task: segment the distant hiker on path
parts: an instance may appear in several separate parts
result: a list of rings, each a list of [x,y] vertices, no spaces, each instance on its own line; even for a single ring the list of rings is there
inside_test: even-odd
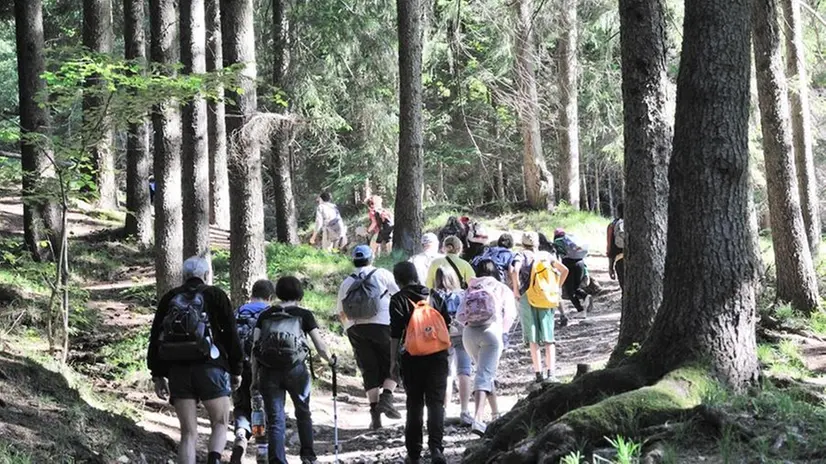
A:
[[[606,252],[609,262],[609,275],[611,279],[617,279],[621,289],[624,291],[625,275],[624,251],[626,240],[624,222],[624,203],[619,203],[616,208],[617,212],[617,216],[607,228],[607,248]]]
[[[557,228],[554,233],[553,247],[562,263],[569,271],[569,275],[563,286],[563,298],[570,300],[578,312],[583,312],[586,308],[583,304],[585,301],[589,309],[593,304],[593,299],[591,295],[597,294],[601,289],[594,279],[590,277],[585,260],[588,254],[588,248],[579,244],[577,239],[561,228]]]
[[[475,273],[471,265],[466,261],[458,256],[463,252],[462,242],[455,236],[449,236],[444,240],[443,249],[445,256],[434,260],[431,264],[425,284],[428,288],[433,288],[435,283],[435,277],[437,269],[442,266],[449,266],[456,273],[459,278],[461,287],[466,288],[469,280],[475,277]]]
[[[325,191],[321,193],[317,199],[315,226],[313,233],[309,241],[310,245],[315,245],[318,234],[321,234],[321,248],[326,251],[344,248],[347,243],[347,229],[342,217],[337,206],[331,202],[332,198],[330,193]]]
[[[423,421],[424,407],[427,407],[428,446],[433,464],[445,464],[443,437],[444,433],[445,400],[448,372],[448,349],[450,345],[448,329],[451,320],[446,310],[438,311],[428,304],[429,290],[419,283],[415,266],[409,262],[400,262],[394,266],[394,277],[401,290],[392,297],[390,305],[392,346],[391,351],[392,358],[391,371],[399,363],[406,395],[407,413],[405,431],[405,444],[408,454],[405,464],[419,464],[421,455],[423,439]],[[436,322],[427,318],[440,318]],[[443,337],[437,336],[441,329]]]
[[[310,355],[306,339],[310,338],[322,359],[334,364],[320,335],[318,324],[312,312],[299,306],[304,294],[301,282],[296,277],[286,276],[277,280],[275,292],[281,303],[268,309],[259,317],[254,334],[253,378],[257,381],[252,388],[262,394],[266,411],[269,459],[269,464],[288,464],[286,457],[285,397],[288,393],[294,406],[300,445],[301,464],[311,464],[317,462],[314,447],[313,427],[310,408],[311,374],[306,362]]]
[[[450,216],[445,225],[440,230],[438,234],[438,240],[440,244],[444,242],[447,237],[452,236],[456,236],[462,244],[463,248],[467,248],[468,246],[467,240],[469,227],[468,224],[470,220],[468,217],[459,218],[455,216]]]
[[[370,245],[375,257],[379,257],[382,252],[390,253],[392,249],[392,242],[394,226],[392,213],[382,207],[382,198],[376,195],[374,195],[367,200],[368,214],[370,223],[367,231],[370,238]]]
[[[224,291],[216,287],[204,284],[209,280],[210,266],[204,257],[191,257],[183,263],[183,285],[170,291],[160,299],[150,334],[147,361],[155,386],[155,391],[159,398],[168,399],[174,407],[180,424],[181,439],[178,452],[178,464],[195,464],[198,435],[197,403],[202,402],[208,414],[211,426],[211,433],[208,448],[208,464],[219,463],[226,444],[230,409],[230,393],[240,385],[243,365],[243,350],[239,339],[231,303]]]
[[[471,431],[479,435],[484,435],[486,428],[483,420],[486,400],[490,402],[492,418],[497,419],[499,415],[495,382],[498,366],[504,347],[503,335],[508,332],[515,319],[516,311],[512,290],[498,280],[499,271],[494,261],[486,260],[480,265],[478,275],[470,281],[457,316],[458,321],[465,325],[463,332],[463,345],[477,366],[473,386],[475,401],[475,412]]]
[[[365,245],[358,245],[353,251],[354,273],[345,279],[339,289],[337,301],[337,312],[353,349],[357,364],[362,374],[363,384],[370,405],[371,421],[371,430],[382,428],[381,413],[392,419],[400,419],[401,415],[393,404],[393,392],[397,386],[396,373],[391,372],[390,297],[399,290],[394,278],[388,270],[372,267],[373,255],[371,249]]]
[[[537,233],[524,233],[522,239],[523,251],[515,257],[513,266],[515,278],[513,284],[514,295],[520,300],[520,313],[524,342],[529,345],[533,368],[537,383],[546,379],[555,380],[555,363],[554,314],[560,300],[561,288],[568,276],[568,269],[550,253],[535,250],[539,240]],[[547,370],[543,378],[541,348],[545,346],[545,361]]]
[[[437,236],[432,233],[427,233],[422,236],[421,243],[423,250],[422,252],[410,258],[410,262],[412,262],[417,270],[417,274],[421,283],[426,282],[430,266],[434,260],[444,256],[439,251],[439,242]]]
[[[239,308],[235,314],[235,318],[239,336],[244,352],[244,365],[240,387],[232,394],[234,424],[236,436],[231,457],[231,464],[240,464],[245,453],[252,433],[252,426],[251,422],[252,406],[251,388],[252,382],[252,368],[251,361],[254,330],[259,317],[270,305],[275,296],[275,285],[269,280],[263,279],[254,283],[250,301]]]

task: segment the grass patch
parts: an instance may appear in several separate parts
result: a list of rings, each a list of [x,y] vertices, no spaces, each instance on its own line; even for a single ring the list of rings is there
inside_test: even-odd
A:
[[[130,382],[141,376],[148,377],[146,363],[146,356],[149,340],[150,327],[148,326],[130,334],[114,344],[104,346],[100,353],[104,361],[105,367],[104,374],[114,380]]]
[[[32,456],[28,453],[17,450],[11,443],[7,444],[1,443],[6,438],[0,438],[0,464],[28,464],[33,463]]]
[[[759,344],[757,351],[759,361],[765,366],[764,372],[772,376],[787,377],[798,379],[802,379],[811,376],[811,372],[807,370],[802,360],[801,354],[798,345],[794,342],[790,340],[782,340],[778,345],[766,344]]]

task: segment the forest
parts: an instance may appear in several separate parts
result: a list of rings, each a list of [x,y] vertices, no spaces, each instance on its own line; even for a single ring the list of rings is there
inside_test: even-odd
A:
[[[314,327],[302,329],[313,342],[306,397],[317,456],[308,454],[296,395],[287,403],[286,458],[277,457],[271,437],[268,462],[420,462],[410,446],[411,418],[387,414],[383,429],[372,415],[377,407],[413,410],[410,375],[373,396],[347,313],[347,281],[373,264],[406,294],[399,272],[428,252],[431,234],[439,234],[434,250],[462,256],[482,280],[479,264],[491,249],[514,248],[498,278],[516,298],[516,328],[500,334],[493,388],[474,388],[470,402],[483,411],[468,424],[461,376],[449,373],[443,421],[434,421],[430,396],[426,431],[431,440],[444,427],[444,446],[430,444],[425,461],[437,463],[826,463],[826,307],[826,255],[822,247],[826,162],[826,1],[806,0],[5,0],[0,3],[0,122],[0,392],[0,464],[54,462],[186,463],[197,462],[262,462],[263,434],[237,455],[239,407],[218,426],[207,400],[186,428],[183,409],[165,401],[152,358],[158,324],[178,289],[197,273],[231,303],[233,343],[244,341],[236,310],[258,299],[257,282],[269,278],[277,286],[294,275]],[[549,341],[531,340],[524,317],[537,263],[521,290],[519,266],[545,239],[558,267]],[[213,328],[222,361],[233,357],[224,328]],[[573,260],[558,240],[575,237],[584,255]],[[544,378],[536,345],[554,347]],[[222,366],[237,404],[236,373]],[[483,392],[500,400],[487,416]],[[448,259],[464,288],[473,282]],[[449,248],[451,234],[462,240],[455,254]],[[481,358],[471,355],[478,382]],[[209,268],[186,266],[194,256]],[[341,239],[330,246],[332,223]]]

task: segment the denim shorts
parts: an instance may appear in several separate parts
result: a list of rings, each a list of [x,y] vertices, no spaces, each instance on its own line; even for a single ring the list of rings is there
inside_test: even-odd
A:
[[[470,356],[465,349],[461,337],[451,337],[451,346],[449,350],[449,375],[453,376],[458,375],[470,376],[472,372],[472,361]]]
[[[177,399],[194,399],[198,401],[206,401],[222,397],[229,397],[231,393],[230,375],[224,368],[208,364],[173,365],[169,371],[170,403]]]

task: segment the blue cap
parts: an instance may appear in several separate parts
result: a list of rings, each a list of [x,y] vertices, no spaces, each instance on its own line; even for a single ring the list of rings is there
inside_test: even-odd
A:
[[[352,254],[354,260],[360,260],[371,259],[373,255],[370,247],[366,245],[360,245],[355,247],[353,251],[353,256]]]

